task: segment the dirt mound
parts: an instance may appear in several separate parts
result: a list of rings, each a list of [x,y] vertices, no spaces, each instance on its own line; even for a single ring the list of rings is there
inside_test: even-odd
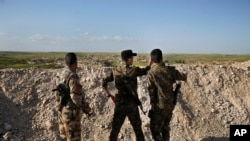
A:
[[[171,140],[176,141],[197,141],[228,140],[229,134],[229,124],[250,124],[250,98],[249,94],[250,88],[250,61],[242,63],[238,63],[230,65],[178,65],[176,66],[180,71],[188,73],[188,81],[182,84],[181,90],[171,123]],[[0,71],[0,76],[1,80],[0,85],[0,141],[10,139],[18,141],[24,141],[58,140],[57,118],[57,114],[55,106],[55,96],[51,91],[54,86],[56,73],[60,70],[24,69],[5,69]],[[89,141],[100,141],[107,140],[111,129],[111,124],[114,106],[111,100],[104,96],[101,86],[101,79],[111,69],[107,68],[100,68],[82,67],[78,71],[87,97],[94,112],[93,116],[89,117],[83,114],[82,121],[82,139]],[[148,111],[150,108],[145,81],[146,76],[138,78],[139,86],[138,92],[142,101],[145,110]],[[135,140],[135,136],[132,128],[128,120],[126,120],[119,135],[120,140],[128,141]],[[146,140],[152,140],[149,125],[149,118],[141,112],[142,124]],[[111,83],[109,86],[115,94],[115,86]]]

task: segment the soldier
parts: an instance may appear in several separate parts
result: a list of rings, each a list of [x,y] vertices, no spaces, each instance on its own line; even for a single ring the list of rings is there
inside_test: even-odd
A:
[[[60,74],[60,76],[58,76],[60,83],[64,83],[69,91],[70,94],[69,99],[66,99],[66,104],[61,105],[64,102],[60,101],[63,99],[62,96],[57,96],[58,118],[60,136],[62,140],[66,141],[80,141],[81,139],[81,129],[80,124],[81,118],[81,114],[80,107],[85,113],[89,113],[91,109],[90,108],[87,102],[85,102],[84,97],[82,90],[82,85],[80,84],[78,75],[76,74],[77,64],[77,58],[75,53],[67,53],[65,57],[66,68],[64,68]]]
[[[133,57],[138,55],[137,54],[132,52],[132,50],[125,50],[121,52],[121,55],[124,65],[116,68],[111,72],[109,76],[103,79],[103,83],[102,85],[108,97],[112,96],[113,97],[109,92],[107,88],[108,81],[109,82],[115,81],[115,86],[118,90],[118,92],[115,96],[115,106],[113,119],[112,124],[112,130],[110,136],[110,141],[117,141],[118,135],[124,121],[126,117],[127,116],[134,130],[136,137],[137,141],[143,141],[145,140],[141,126],[142,123],[140,118],[138,106],[138,102],[136,101],[134,96],[131,95],[132,91],[135,95],[138,100],[137,87],[137,76],[147,75],[146,74],[149,69],[150,69],[150,65],[145,68],[141,68],[133,66],[132,67],[133,61]],[[132,90],[127,90],[129,89],[124,85],[130,85]]]
[[[181,80],[186,81],[187,77],[187,75],[181,73],[173,67],[167,66],[163,63],[163,59],[162,52],[160,49],[155,49],[150,53],[152,63],[150,71],[148,73],[147,77],[147,81],[150,99],[151,109],[149,112],[150,122],[150,127],[153,138],[156,141],[169,141],[170,135],[170,129],[169,124],[171,120],[173,110],[175,105],[174,102],[173,84],[177,81],[175,80]]]

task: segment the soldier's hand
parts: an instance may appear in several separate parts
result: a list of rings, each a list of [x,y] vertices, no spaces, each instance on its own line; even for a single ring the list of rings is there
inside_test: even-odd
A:
[[[116,102],[115,97],[112,95],[110,93],[107,89],[108,88],[103,88],[103,89],[106,93],[108,98],[109,96],[115,104]]]
[[[148,64],[148,66],[151,66],[153,63],[150,57]]]
[[[115,104],[116,102],[116,100],[114,96],[110,94],[109,97],[111,97],[112,100]]]

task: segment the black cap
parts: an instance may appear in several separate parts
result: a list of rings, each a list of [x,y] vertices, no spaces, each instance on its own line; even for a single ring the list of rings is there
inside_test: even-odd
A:
[[[135,56],[137,56],[137,53],[133,53],[132,50],[124,50],[121,52],[121,56],[122,60],[126,61],[128,58]]]

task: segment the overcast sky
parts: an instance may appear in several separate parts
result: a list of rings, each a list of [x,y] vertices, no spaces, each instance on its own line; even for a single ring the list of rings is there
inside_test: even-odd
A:
[[[57,51],[90,52],[119,52],[124,49],[132,49],[136,52],[149,52],[155,48],[160,48],[166,53],[208,53],[231,54],[250,54],[250,0],[0,0],[0,51]]]

